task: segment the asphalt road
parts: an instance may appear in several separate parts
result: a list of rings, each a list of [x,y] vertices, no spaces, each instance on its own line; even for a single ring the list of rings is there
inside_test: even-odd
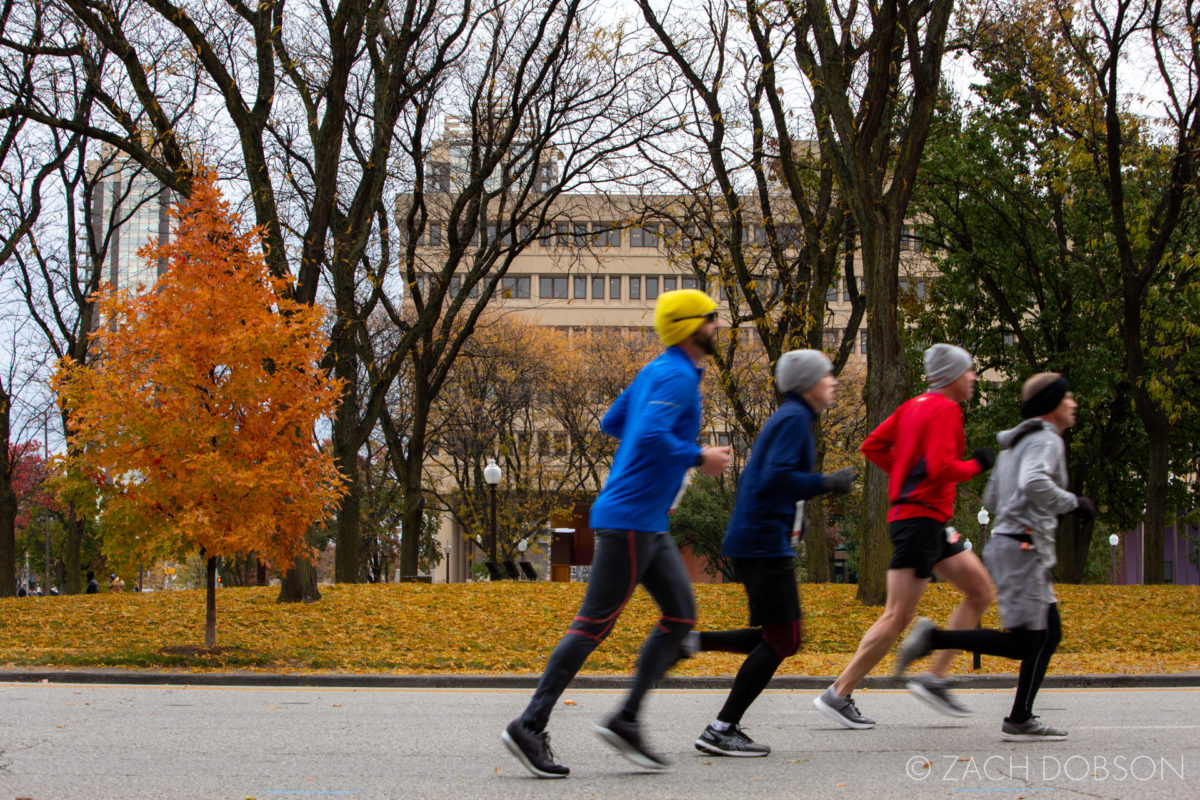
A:
[[[1019,744],[999,740],[999,724],[1011,701],[1010,690],[965,690],[961,696],[977,713],[964,721],[939,716],[901,690],[865,690],[856,696],[861,710],[881,722],[873,731],[847,731],[826,720],[810,704],[817,691],[773,690],[763,695],[744,720],[752,737],[775,748],[767,759],[716,758],[695,752],[691,743],[719,708],[725,692],[711,689],[665,690],[653,693],[644,711],[650,741],[675,762],[671,772],[641,774],[594,736],[590,728],[618,703],[619,692],[603,689],[568,690],[549,727],[556,755],[573,770],[568,780],[531,779],[500,743],[497,735],[528,699],[527,689],[402,689],[272,688],[0,683],[0,800],[43,800],[168,798],[294,800],[309,798],[687,798],[930,798],[995,796],[1021,798],[1200,798],[1200,688],[1046,689],[1036,710],[1051,723],[1071,730],[1067,742]]]

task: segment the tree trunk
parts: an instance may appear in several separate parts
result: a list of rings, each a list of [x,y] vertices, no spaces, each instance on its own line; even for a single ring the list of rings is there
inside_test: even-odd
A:
[[[16,595],[15,520],[17,509],[17,498],[11,487],[11,482],[6,475],[0,477],[0,597],[11,597]]]
[[[209,649],[215,648],[216,644],[216,593],[217,559],[215,556],[207,559],[206,566],[206,599],[205,622],[205,647]]]
[[[10,446],[10,397],[7,389],[0,383],[0,509],[0,597],[10,597],[16,595],[15,517],[17,512],[17,500],[12,484],[14,466],[11,456],[12,450]]]
[[[424,497],[422,489],[423,465],[414,454],[423,453],[425,449],[411,450],[405,459],[404,491],[405,498],[400,555],[400,581],[415,579],[419,569],[420,536],[423,528],[424,508]]]
[[[878,241],[868,242],[868,226],[859,226],[863,231],[864,275],[868,276],[868,365],[865,392],[868,428],[872,430],[885,420],[910,393],[911,377],[903,353],[897,313],[898,261],[898,231],[892,236],[891,225],[882,222],[869,228]],[[869,464],[865,474],[857,599],[868,605],[882,605],[886,600],[886,574],[891,555],[891,545],[887,530],[888,498],[888,474]]]
[[[314,602],[321,599],[321,595],[319,591],[315,566],[305,558],[296,558],[281,580],[280,589],[276,602],[281,603]]]
[[[426,450],[426,430],[428,419],[428,410],[432,400],[422,366],[414,360],[414,370],[412,408],[407,446],[403,459],[404,475],[397,475],[404,487],[404,509],[400,555],[400,580],[417,576],[419,567],[420,539],[424,519],[423,460]]]
[[[1167,516],[1166,512],[1169,472],[1169,424],[1165,416],[1155,408],[1149,408],[1142,414],[1148,437],[1148,448],[1149,452],[1147,476],[1146,511],[1143,524],[1144,568],[1143,584],[1148,585],[1165,583],[1165,552],[1164,531]]]
[[[333,452],[338,468],[346,482],[346,492],[340,503],[335,524],[337,545],[335,555],[335,581],[341,583],[358,583],[360,574],[361,530],[360,520],[361,490],[358,466],[359,434],[359,408],[356,375],[358,366],[353,352],[344,352],[351,343],[338,341],[334,346],[338,351],[334,374],[345,383],[342,400],[335,415],[333,437]],[[352,335],[350,328],[339,324],[335,328],[334,338],[339,337],[338,328],[342,339],[349,339]]]
[[[84,536],[85,524],[72,509],[68,509],[63,519],[66,534],[63,555],[64,570],[63,589],[64,594],[80,594],[83,590],[82,570],[81,557],[82,543]]]
[[[267,565],[260,559],[256,559],[256,565],[255,586],[268,586],[269,584]]]

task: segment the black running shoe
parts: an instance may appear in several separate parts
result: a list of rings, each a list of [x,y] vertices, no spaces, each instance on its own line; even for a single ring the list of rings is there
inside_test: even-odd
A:
[[[695,748],[699,751],[715,755],[739,757],[762,757],[770,754],[770,747],[756,743],[737,725],[733,725],[725,731],[718,731],[710,724],[694,743]]]
[[[501,735],[501,740],[510,751],[531,774],[540,778],[563,778],[569,776],[569,768],[555,763],[549,742],[549,735],[546,731],[535,732],[526,727],[519,718],[512,721]]]
[[[604,740],[634,764],[647,770],[663,770],[669,767],[669,761],[662,756],[655,753],[646,746],[641,735],[640,725],[635,722],[628,722],[622,719],[619,714],[615,714],[603,724],[594,727],[595,732]]]

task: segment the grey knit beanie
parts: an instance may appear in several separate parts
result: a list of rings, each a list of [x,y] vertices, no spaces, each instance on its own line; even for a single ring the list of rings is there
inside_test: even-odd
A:
[[[804,393],[817,384],[821,378],[832,370],[832,362],[820,351],[806,349],[785,352],[778,360],[775,372],[777,387],[781,393]]]
[[[924,352],[924,363],[926,376],[930,387],[936,389],[949,385],[968,370],[972,368],[973,362],[972,356],[963,348],[944,343],[940,343],[932,346]]]

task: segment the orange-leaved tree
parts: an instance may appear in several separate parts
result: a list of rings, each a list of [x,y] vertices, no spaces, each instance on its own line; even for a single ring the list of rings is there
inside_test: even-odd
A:
[[[304,536],[310,527],[327,519],[344,488],[329,451],[316,446],[314,424],[334,411],[342,387],[319,366],[326,344],[321,309],[292,302],[286,282],[271,276],[262,257],[259,230],[243,230],[211,179],[197,183],[191,198],[173,210],[171,242],[143,247],[138,256],[167,268],[153,290],[138,294],[106,288],[98,298],[99,329],[94,333],[100,356],[86,367],[63,359],[53,379],[61,402],[74,411],[71,454],[66,474],[88,476],[101,510],[106,552],[150,563],[154,557],[200,551],[208,557],[205,647],[215,646],[215,573],[217,557],[251,553],[282,567],[312,552]],[[68,486],[76,498],[90,494]]]

